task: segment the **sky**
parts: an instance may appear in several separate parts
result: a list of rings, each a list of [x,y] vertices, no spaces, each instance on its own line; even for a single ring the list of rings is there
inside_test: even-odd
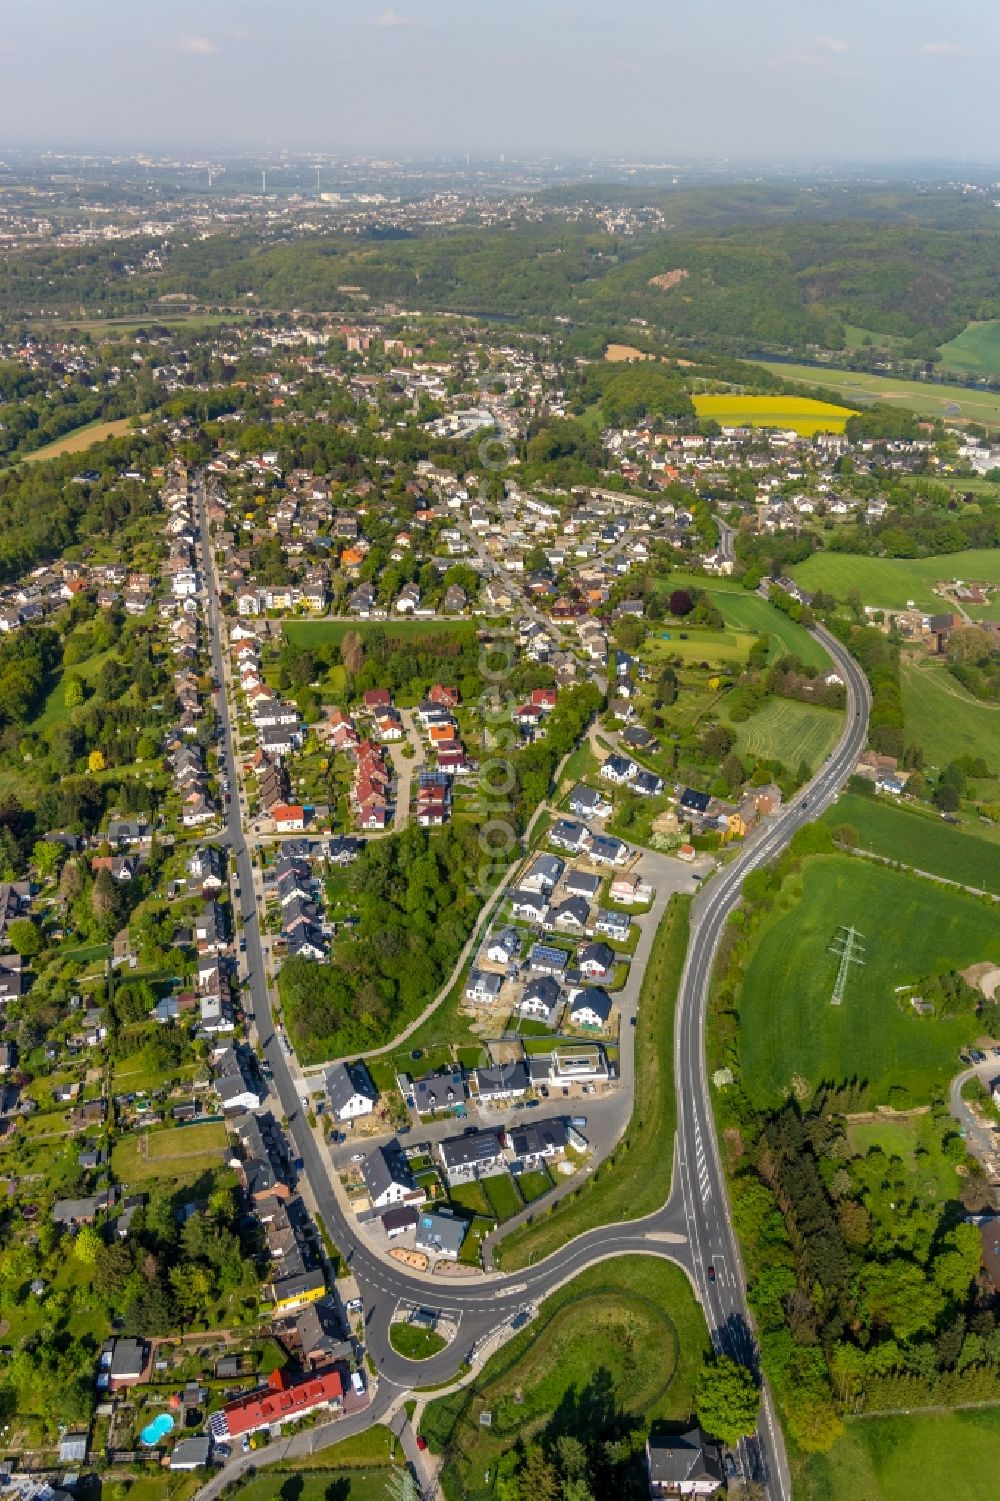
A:
[[[55,0],[0,0],[0,147],[58,144],[68,148],[247,150],[591,156],[657,161],[712,159],[1000,161],[1000,119],[991,107],[1000,56],[1000,7],[992,0],[609,0],[392,0]]]

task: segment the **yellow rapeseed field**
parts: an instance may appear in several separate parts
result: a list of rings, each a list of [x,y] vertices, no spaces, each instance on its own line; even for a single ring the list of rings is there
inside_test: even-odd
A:
[[[729,394],[699,394],[692,398],[699,418],[712,419],[722,426],[752,426],[794,430],[805,437],[821,431],[842,432],[848,418],[854,414],[853,409],[810,398],[784,395],[764,396]]]

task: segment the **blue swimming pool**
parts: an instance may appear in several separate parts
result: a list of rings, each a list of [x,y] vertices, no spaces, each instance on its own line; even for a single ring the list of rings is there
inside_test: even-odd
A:
[[[174,1428],[175,1418],[167,1412],[159,1415],[143,1428],[140,1433],[140,1441],[147,1446],[154,1446]]]

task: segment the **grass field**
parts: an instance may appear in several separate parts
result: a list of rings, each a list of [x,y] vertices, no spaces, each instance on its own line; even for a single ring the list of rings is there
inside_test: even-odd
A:
[[[901,662],[901,678],[906,740],[923,748],[926,766],[939,767],[962,755],[982,757],[994,775],[1000,774],[1000,709],[982,703],[968,695],[941,664],[904,655]]]
[[[883,800],[845,794],[824,815],[824,821],[833,827],[846,821],[858,831],[862,848],[960,883],[1000,893],[1000,852],[995,844],[945,824],[932,812],[926,813]]]
[[[778,361],[757,361],[783,379],[834,392],[858,408],[877,402],[908,408],[920,416],[958,421],[974,421],[992,427],[1000,427],[1000,394],[968,389],[960,385],[941,385],[823,367],[790,364]]]
[[[989,958],[1000,944],[1000,912],[965,894],[943,890],[917,878],[844,855],[809,859],[801,876],[786,881],[775,912],[758,941],[743,981],[741,1007],[741,1060],[744,1088],[753,1103],[763,1108],[778,1104],[798,1077],[813,1086],[824,1080],[868,1080],[873,1103],[888,1103],[891,1085],[904,1086],[912,1103],[925,1103],[934,1087],[942,1087],[957,1067],[957,1051],[975,1036],[975,1019],[917,1018],[894,990],[943,969],[958,968]],[[865,935],[865,965],[852,970],[841,1007],[830,1004],[838,963],[828,948],[840,925],[852,924]]]
[[[188,1179],[222,1166],[226,1158],[228,1138],[222,1122],[211,1122],[159,1131],[133,1133],[117,1141],[112,1151],[112,1169],[119,1180],[131,1183],[159,1178]]]
[[[885,559],[831,552],[819,552],[790,570],[799,584],[809,590],[823,589],[843,601],[850,589],[857,587],[865,604],[883,608],[902,609],[911,601],[919,608],[943,611],[948,607],[934,591],[934,584],[958,579],[1000,584],[1000,549],[975,549],[956,553],[919,559]]]
[[[768,634],[771,638],[771,654],[775,657],[787,654],[795,655],[804,665],[822,667],[829,663],[828,655],[818,641],[802,626],[790,619],[757,593],[745,590],[720,589],[710,582],[706,590],[713,604],[722,614],[727,628],[751,632],[756,636]]]
[[[874,1148],[881,1150],[888,1159],[899,1158],[911,1175],[915,1195],[939,1205],[956,1201],[960,1183],[955,1164],[948,1159],[943,1150],[939,1131],[930,1115],[913,1113],[902,1117],[872,1121],[853,1121],[848,1128],[848,1142],[854,1155],[863,1157]]]
[[[674,895],[659,926],[643,979],[638,1010],[635,1049],[641,1064],[636,1070],[633,1106],[629,1125],[618,1148],[575,1192],[512,1233],[495,1250],[495,1261],[507,1271],[541,1260],[579,1234],[596,1226],[644,1216],[663,1205],[670,1191],[676,1110],[672,1052],[675,999],[689,939],[690,898]]]
[[[81,452],[108,438],[122,436],[132,430],[132,418],[123,418],[106,421],[95,421],[84,425],[65,434],[60,438],[22,457],[18,462],[33,462],[56,458],[64,454]]]
[[[979,377],[1000,378],[1000,321],[995,319],[971,323],[955,338],[939,347],[940,365],[944,371],[953,371]]]
[[[996,1456],[1000,1449],[1000,1408],[961,1411],[918,1413],[906,1416],[848,1419],[846,1431],[828,1454],[813,1456],[796,1473],[795,1495],[802,1501],[912,1501],[916,1496],[947,1497],[949,1501],[980,1501],[989,1488],[983,1477],[995,1472]]]
[[[505,1221],[520,1211],[522,1203],[519,1193],[511,1177],[506,1173],[488,1177],[483,1180],[483,1186],[492,1211],[499,1222]]]
[[[284,635],[292,645],[302,648],[339,644],[348,631],[355,631],[363,638],[372,631],[379,629],[391,643],[401,643],[429,636],[452,636],[457,639],[475,639],[476,626],[472,620],[403,620],[365,621],[315,620],[303,619],[283,622]]]
[[[491,1358],[469,1387],[428,1404],[420,1426],[433,1451],[445,1453],[444,1493],[468,1501],[484,1501],[493,1495],[491,1480],[498,1458],[521,1437],[529,1439],[559,1412],[566,1431],[576,1432],[578,1423],[594,1423],[610,1401],[622,1415],[622,1428],[641,1433],[656,1419],[686,1422],[691,1413],[695,1384],[709,1346],[704,1320],[684,1275],[676,1267],[654,1258],[635,1257],[606,1262],[583,1273],[543,1302],[536,1320]],[[483,1411],[492,1412],[492,1426],[482,1427],[478,1418]],[[607,1394],[597,1398],[592,1383]]]
[[[791,700],[775,698],[770,700],[747,720],[731,724],[737,739],[737,751],[741,754],[766,759],[775,759],[794,769],[803,758],[814,771],[835,743],[843,722],[843,716],[841,712]],[[725,719],[725,698],[720,706]]]
[[[811,398],[792,396],[754,396],[734,394],[696,395],[691,398],[700,420],[713,420],[724,426],[746,426],[792,429],[807,437],[818,432],[843,432],[847,419],[855,413],[849,406],[838,406]]]
[[[447,1342],[443,1336],[433,1330],[401,1322],[395,1322],[390,1325],[390,1342],[394,1350],[405,1358],[416,1361],[430,1358],[446,1347]]]
[[[756,636],[747,631],[727,630],[719,631],[665,621],[646,640],[641,649],[643,656],[655,663],[677,656],[685,662],[699,663],[703,661],[715,665],[731,662],[746,663]]]
[[[378,1425],[328,1447],[298,1458],[295,1467],[268,1466],[231,1490],[234,1501],[273,1501],[276,1496],[286,1501],[385,1501],[391,1468],[402,1464],[401,1449],[387,1427]],[[128,1493],[134,1496],[137,1485]]]

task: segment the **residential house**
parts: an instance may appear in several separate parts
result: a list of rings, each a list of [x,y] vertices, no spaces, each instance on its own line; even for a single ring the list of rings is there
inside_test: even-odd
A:
[[[398,1141],[394,1141],[385,1146],[377,1147],[365,1157],[361,1165],[361,1174],[374,1209],[380,1209],[407,1201],[422,1201],[423,1195],[417,1186]]]
[[[578,992],[571,1002],[569,1014],[571,1022],[577,1026],[594,1029],[603,1029],[608,1025],[613,1009],[613,1001],[602,987],[586,987]]]
[[[378,1093],[362,1061],[351,1063],[337,1062],[326,1070],[324,1077],[326,1092],[334,1118],[341,1122],[352,1120],[372,1113],[378,1098]]]
[[[493,1004],[499,996],[503,982],[503,977],[495,973],[474,969],[470,973],[465,989],[465,998],[477,1004]]]
[[[723,1482],[723,1470],[717,1446],[709,1443],[697,1427],[683,1434],[651,1436],[647,1439],[646,1454],[651,1499],[709,1496],[719,1490]]]

